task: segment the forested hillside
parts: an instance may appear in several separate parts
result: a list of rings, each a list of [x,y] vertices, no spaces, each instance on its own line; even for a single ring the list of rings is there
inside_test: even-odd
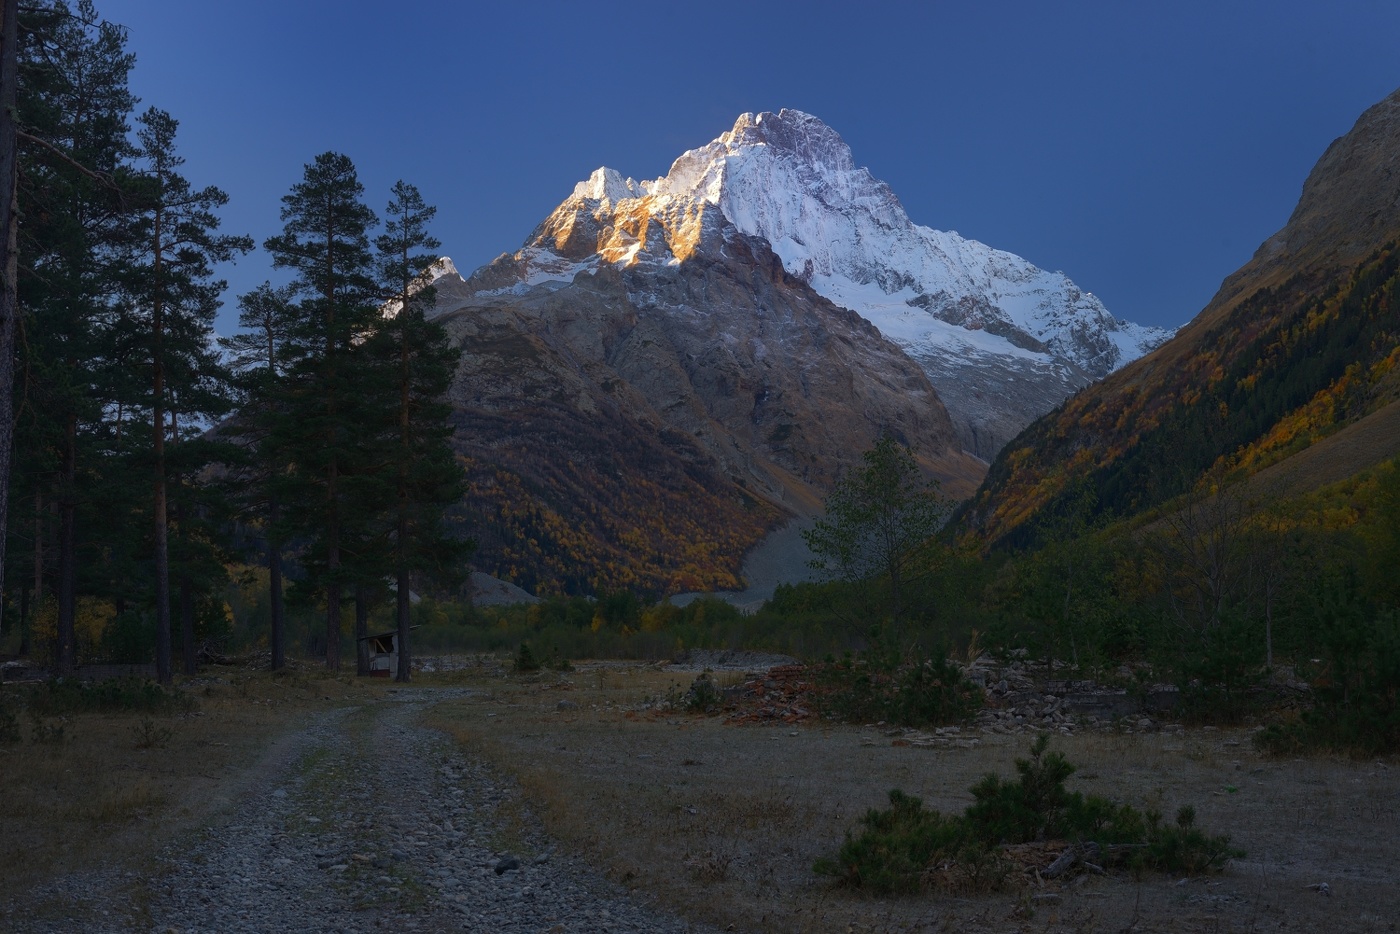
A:
[[[1084,390],[1032,426],[1003,451],[965,513],[966,521],[988,542],[1019,546],[1032,542],[1047,518],[1061,513],[1085,488],[1094,490],[1104,518],[1132,516],[1191,490],[1208,471],[1227,477],[1252,473],[1283,460],[1396,400],[1400,336],[1396,299],[1400,182],[1389,168],[1400,146],[1400,95],[1399,91],[1365,113],[1350,134],[1333,144],[1310,176],[1289,225],[1262,246],[1251,263],[1226,280],[1215,300],[1170,342],[1106,380]],[[1382,448],[1370,462],[1356,464],[1357,470],[1387,456]]]

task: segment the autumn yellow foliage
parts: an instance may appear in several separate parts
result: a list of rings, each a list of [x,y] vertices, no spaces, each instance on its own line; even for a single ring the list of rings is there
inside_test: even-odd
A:
[[[79,597],[76,602],[74,623],[77,657],[80,663],[90,660],[98,654],[104,633],[116,615],[116,608],[111,602],[93,597]],[[34,618],[32,632],[36,656],[41,663],[49,663],[57,638],[58,608],[57,601],[51,596],[45,598],[39,606]]]

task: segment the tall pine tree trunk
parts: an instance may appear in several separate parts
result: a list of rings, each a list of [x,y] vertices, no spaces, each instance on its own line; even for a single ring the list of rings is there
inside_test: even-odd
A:
[[[341,604],[340,584],[333,583],[328,587],[327,596],[326,664],[327,670],[338,671],[340,666]]]
[[[178,580],[180,606],[182,649],[182,666],[184,674],[192,676],[197,675],[198,663],[194,634],[192,585],[189,577],[187,564],[182,562]],[[182,539],[186,534],[184,504],[178,497],[175,506],[175,526]],[[175,440],[179,438],[178,419],[178,410],[171,411],[171,435]],[[162,467],[160,476],[164,479],[164,451],[162,447],[156,461]],[[161,347],[161,334],[158,324],[156,349],[158,361]],[[188,552],[176,551],[183,555],[184,561],[188,562]],[[167,556],[167,585],[168,590],[168,560]]]
[[[267,511],[267,564],[269,572],[270,606],[270,666],[273,671],[281,670],[285,665],[285,616],[284,611],[282,553],[277,527],[281,517],[277,496],[270,491],[276,466],[269,462],[267,477],[269,492]],[[277,378],[277,355],[273,328],[269,325],[267,333],[266,360],[268,380],[273,381]]]
[[[408,552],[409,521],[408,516],[408,464],[411,453],[411,374],[406,317],[399,348],[400,382],[399,430],[401,450],[399,454],[395,547],[396,569],[396,612],[398,651],[398,662],[394,680],[407,683],[411,677],[411,656],[409,642],[409,585]],[[409,315],[409,284],[405,280],[401,293],[400,315]],[[408,266],[405,253],[404,268]]]
[[[45,527],[43,493],[36,490],[34,504],[34,547],[33,592],[34,616],[42,609],[44,595],[44,531]],[[32,622],[26,619],[26,624],[22,631],[19,654],[26,657],[31,649]]]
[[[327,626],[326,667],[330,670],[339,670],[340,664],[341,609],[340,554],[340,531],[336,503],[335,464],[331,469],[330,497],[331,513],[327,533]]]
[[[410,588],[409,575],[406,562],[400,560],[397,572],[397,582],[396,607],[398,658],[395,680],[399,682],[409,682],[411,677],[411,648],[409,643],[410,633]]]
[[[165,686],[173,682],[172,639],[170,613],[167,488],[165,454],[166,416],[164,398],[164,371],[161,353],[161,307],[158,301],[153,311],[154,348],[153,359],[153,400],[154,508],[154,590],[156,625],[156,658],[157,680]],[[159,219],[157,224],[156,275],[160,274]]]
[[[156,623],[156,663],[157,679],[161,684],[168,685],[173,681],[172,636],[171,632],[168,554],[168,535],[166,489],[163,477],[158,476],[155,482],[154,557],[154,592]]]
[[[269,504],[269,529],[267,541],[267,557],[269,573],[271,628],[270,635],[271,647],[271,670],[276,671],[285,667],[285,631],[283,593],[282,557],[281,548],[273,530],[278,519],[278,508],[275,498]]]
[[[4,240],[3,255],[0,259],[0,363],[0,593],[3,593],[8,522],[9,482],[13,445],[13,394],[14,372],[13,351],[17,313],[18,200],[17,195],[18,161],[16,128],[18,36],[18,0],[3,0],[3,20],[0,24],[0,236]]]
[[[366,676],[370,673],[369,645],[367,639],[368,604],[367,589],[363,583],[357,582],[355,588],[355,630],[357,675]]]
[[[186,675],[193,676],[198,672],[198,655],[195,640],[192,583],[188,575],[182,573],[179,577],[179,588],[182,642],[183,670]]]
[[[338,670],[340,666],[340,645],[341,623],[340,600],[341,596],[340,565],[339,469],[340,465],[337,457],[333,456],[328,467],[327,498],[329,511],[327,526],[327,640],[326,667],[330,670]],[[334,448],[337,442],[337,417],[336,394],[341,390],[337,381],[334,300],[334,293],[327,294],[328,306],[326,353],[328,380],[328,443]],[[328,236],[328,244],[333,239]]]
[[[57,607],[57,636],[54,659],[59,677],[70,677],[76,669],[75,620],[76,610],[77,551],[76,542],[76,469],[77,415],[70,413],[66,419],[61,480],[63,492],[60,502]]]

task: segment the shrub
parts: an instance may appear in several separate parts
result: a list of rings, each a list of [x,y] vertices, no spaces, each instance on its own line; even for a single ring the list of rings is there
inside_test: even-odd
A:
[[[513,670],[518,673],[529,673],[539,671],[542,667],[541,663],[534,654],[528,642],[521,642],[513,663]]]
[[[135,748],[140,749],[164,748],[173,736],[173,731],[165,727],[159,727],[150,718],[143,718],[140,724],[131,728],[135,741]]]
[[[868,656],[859,661],[828,662],[814,668],[814,679],[820,688],[816,698],[818,708],[831,718],[858,722],[881,721],[910,726],[926,726],[965,722],[981,706],[982,692],[966,679],[956,664],[941,658],[926,658],[903,665]]]
[[[1005,781],[990,772],[971,789],[975,802],[965,811],[965,819],[975,830],[979,838],[994,843],[1019,843],[1067,837],[1073,823],[1082,822],[1084,801],[1080,795],[1066,790],[1063,783],[1075,770],[1059,752],[1045,754],[1049,735],[1041,734],[1031,748],[1031,759],[1015,759],[1015,767],[1020,777],[1015,781]]]
[[[1243,852],[1230,847],[1228,836],[1211,836],[1195,827],[1195,809],[1183,806],[1174,825],[1165,825],[1157,811],[1142,812],[1128,805],[1067,790],[1063,783],[1075,770],[1060,753],[1047,753],[1049,736],[1042,734],[1032,746],[1030,758],[1014,762],[1019,778],[1008,782],[991,773],[971,789],[976,800],[961,816],[949,817],[924,809],[920,800],[893,789],[888,810],[871,809],[863,818],[859,836],[848,835],[836,857],[819,860],[813,870],[877,893],[906,893],[930,888],[955,886],[981,888],[1000,886],[1009,875],[1009,866],[1002,853],[1002,845],[1063,838],[1069,844],[1092,844],[1106,863],[1116,862],[1137,869],[1195,873],[1216,869]]]
[[[1326,606],[1317,616],[1318,630],[1325,657],[1313,675],[1315,706],[1292,723],[1276,724],[1254,735],[1255,746],[1269,753],[1290,755],[1313,751],[1336,751],[1364,758],[1400,751],[1400,615],[1392,611],[1373,615],[1360,607],[1341,605]]]
[[[29,710],[36,715],[58,716],[76,713],[115,712],[175,713],[191,709],[195,701],[178,691],[164,689],[153,681],[135,678],[121,678],[91,684],[69,679],[54,679],[33,690],[28,699]]]
[[[944,816],[937,811],[924,809],[921,800],[896,789],[889,792],[890,808],[886,810],[869,809],[861,819],[864,830],[857,838],[849,835],[835,858],[819,860],[813,869],[818,873],[839,876],[849,884],[882,893],[906,894],[925,888],[926,874],[941,861],[956,858],[970,848],[979,849],[966,821]]]
[[[17,715],[5,698],[0,697],[0,745],[13,745],[19,743],[22,737]]]
[[[708,671],[699,675],[681,699],[681,705],[688,711],[694,713],[709,713],[719,709],[723,700],[722,693]]]

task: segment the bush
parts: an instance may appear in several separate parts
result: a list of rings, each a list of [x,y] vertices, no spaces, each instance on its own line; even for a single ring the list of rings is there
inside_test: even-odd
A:
[[[869,655],[860,661],[845,660],[815,666],[813,676],[820,688],[816,699],[819,710],[831,718],[855,722],[883,721],[906,726],[931,726],[966,722],[982,704],[982,691],[966,679],[957,665],[940,657],[923,659],[902,665]]]
[[[1255,746],[1266,752],[1289,755],[1315,751],[1341,752],[1364,758],[1400,751],[1400,615],[1393,611],[1375,614],[1349,601],[1339,600],[1322,607],[1315,621],[1325,657],[1312,675],[1315,706],[1294,722],[1274,725],[1254,735]]]
[[[0,745],[13,745],[19,743],[22,737],[17,715],[6,697],[0,696]]]
[[[141,664],[151,661],[155,654],[156,635],[154,618],[130,610],[115,616],[102,634],[102,654],[111,662],[123,664]]]
[[[1067,790],[1063,783],[1075,770],[1060,753],[1047,753],[1049,736],[1042,734],[1031,748],[1031,759],[1016,759],[1017,780],[1008,782],[991,773],[971,789],[976,800],[961,816],[949,817],[924,809],[920,800],[892,789],[889,810],[870,809],[863,818],[860,836],[849,835],[835,857],[818,860],[813,871],[839,877],[844,883],[887,895],[954,886],[984,888],[1001,886],[1010,873],[1001,849],[1004,845],[1063,838],[1070,845],[1092,844],[1105,862],[1116,862],[1137,869],[1195,873],[1217,869],[1242,852],[1229,846],[1228,836],[1209,836],[1194,826],[1195,809],[1183,806],[1174,825],[1165,825],[1157,811],[1142,812],[1128,805]]]
[[[681,705],[686,710],[693,713],[709,713],[719,709],[723,700],[723,695],[708,671],[698,675],[681,700]]]
[[[33,690],[28,699],[29,710],[36,716],[59,716],[76,713],[115,712],[173,713],[192,709],[194,701],[180,692],[165,689],[153,681],[135,678],[123,678],[89,684],[71,679],[54,679]]]
[[[978,848],[966,820],[945,817],[937,811],[923,809],[922,800],[896,789],[889,792],[889,810],[869,809],[861,820],[864,831],[858,838],[848,835],[836,858],[819,860],[813,868],[817,873],[840,876],[849,884],[882,893],[907,894],[925,888],[927,873],[941,861],[956,858],[970,848]]]
[[[533,652],[528,642],[521,642],[513,663],[513,670],[518,673],[530,673],[539,671],[542,665]]]
[[[135,739],[135,748],[141,749],[164,748],[173,736],[173,731],[169,728],[157,726],[150,718],[143,718],[138,726],[132,726],[131,731]]]
[[[1020,778],[1012,783],[990,772],[971,789],[975,802],[966,811],[964,816],[979,838],[992,843],[1019,843],[1067,837],[1075,824],[1083,823],[1083,797],[1066,790],[1063,783],[1075,770],[1059,752],[1046,754],[1048,736],[1042,733],[1032,746],[1030,759],[1017,759],[1014,764]]]

